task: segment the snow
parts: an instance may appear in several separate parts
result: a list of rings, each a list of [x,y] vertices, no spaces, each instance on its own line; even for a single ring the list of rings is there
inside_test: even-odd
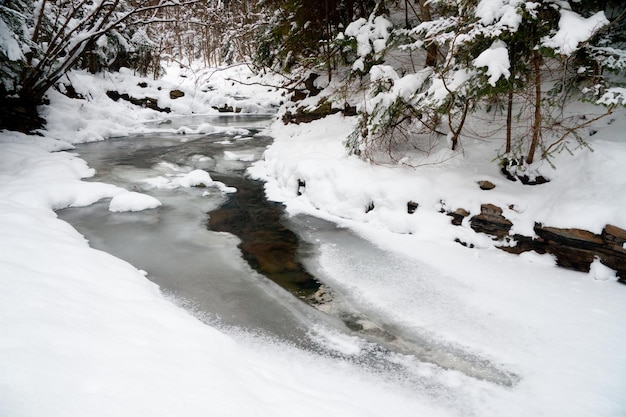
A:
[[[0,20],[0,48],[5,56],[11,61],[15,61],[19,60],[23,58],[23,54],[17,41],[13,36],[12,32],[3,20]]]
[[[206,187],[212,185],[213,181],[209,173],[203,170],[198,169],[190,172],[181,178],[179,178],[177,182],[182,186],[187,187],[197,186],[201,186]]]
[[[161,206],[161,202],[157,199],[148,195],[136,192],[128,192],[119,194],[112,198],[108,209],[113,212],[131,212],[142,211],[148,209],[153,209]]]
[[[503,76],[506,80],[510,75],[510,64],[508,52],[506,45],[503,41],[498,40],[498,41],[493,42],[489,49],[482,52],[473,62],[476,67],[487,67],[486,73],[489,77],[488,81],[490,85],[495,86],[497,81]]]
[[[615,271],[601,263],[597,256],[591,264],[589,274],[592,278],[598,280],[602,281],[606,281],[610,280],[613,281],[617,280],[617,277]]]
[[[494,29],[506,28],[514,32],[517,30],[522,20],[522,16],[518,12],[518,8],[522,0],[481,0],[476,7],[475,15],[479,18],[481,25],[488,26],[494,25]]]
[[[141,198],[131,192],[105,184],[80,180],[94,174],[75,154],[55,151],[69,144],[54,137],[62,133],[65,140],[83,141],[87,138],[70,134],[76,116],[84,115],[93,140],[103,135],[107,125],[98,118],[114,114],[113,123],[127,130],[142,129],[132,123],[122,124],[142,115],[129,113],[125,105],[100,107],[92,103],[55,97],[47,110],[53,131],[41,137],[8,132],[0,132],[0,315],[0,415],[23,416],[127,415],[172,416],[240,415],[307,416],[330,415],[352,416],[411,415],[416,412],[432,415],[446,415],[439,408],[408,395],[404,389],[353,366],[272,342],[242,337],[237,340],[202,322],[164,297],[156,286],[147,279],[144,272],[106,253],[90,248],[85,239],[70,226],[56,217],[53,209],[90,204],[102,198],[128,199],[126,206],[136,207]],[[206,174],[189,172],[183,178],[191,183],[209,178]]]
[[[560,9],[561,16],[559,22],[559,28],[556,34],[543,40],[544,46],[553,48],[558,52],[564,55],[571,55],[577,48],[580,43],[586,41],[601,28],[609,23],[603,11],[598,12],[587,19],[574,12],[566,9]]]
[[[181,167],[174,164],[165,163],[161,163],[160,168],[165,174],[157,177],[146,178],[141,180],[147,187],[170,189],[174,189],[180,187],[199,187],[203,188],[208,187],[215,187],[223,193],[231,193],[236,192],[236,188],[230,187],[219,181],[214,181],[207,171],[200,169],[190,170],[184,167]]]
[[[376,16],[372,15],[369,20],[361,18],[349,24],[346,28],[344,35],[355,39],[357,44],[357,53],[360,57],[364,58],[372,53],[377,54],[385,49],[390,34],[390,30],[393,25],[391,22],[382,16]]]
[[[618,387],[626,374],[626,362],[619,353],[626,334],[621,322],[624,312],[623,299],[626,289],[615,281],[615,272],[594,264],[590,275],[557,268],[553,256],[528,253],[519,257],[498,251],[491,240],[472,231],[466,221],[461,227],[450,225],[450,219],[438,209],[453,210],[461,207],[478,214],[481,204],[490,202],[503,208],[505,216],[514,222],[514,232],[533,236],[534,221],[557,227],[579,227],[599,233],[607,222],[625,228],[626,184],[617,173],[626,157],[626,147],[614,139],[624,127],[624,113],[621,109],[618,121],[600,123],[602,133],[591,142],[594,151],[558,156],[557,169],[542,167],[553,181],[535,188],[505,180],[489,160],[499,145],[464,138],[464,156],[414,168],[399,166],[373,166],[346,154],[341,145],[356,121],[336,115],[307,125],[285,126],[277,122],[271,129],[276,139],[250,173],[267,181],[266,190],[269,197],[286,204],[290,213],[320,216],[350,228],[392,254],[382,258],[352,259],[335,244],[322,246],[321,268],[332,278],[332,286],[349,295],[351,300],[392,317],[394,322],[435,334],[434,339],[472,347],[500,363],[509,364],[522,381],[506,395],[498,392],[478,414],[487,415],[489,406],[512,415],[620,415],[626,408]],[[488,191],[480,190],[476,183],[483,178],[495,183],[496,189]],[[404,265],[403,257],[424,263],[420,270]],[[407,201],[420,203],[414,214],[407,214]],[[455,238],[474,245],[471,250],[454,243]],[[298,179],[307,184],[298,196]],[[373,211],[365,210],[373,202]]]
[[[112,198],[110,205],[132,210],[151,206],[142,194],[101,183],[82,181],[94,173],[71,149],[75,143],[156,131],[172,133],[160,113],[109,100],[103,93],[112,86],[133,95],[158,95],[160,105],[171,106],[174,114],[211,113],[215,97],[250,96],[239,105],[251,112],[269,108],[280,100],[280,92],[232,83],[229,78],[248,80],[243,66],[225,71],[207,71],[185,80],[178,78],[182,70],[175,68],[165,80],[138,88],[139,78],[128,72],[94,77],[82,72],[72,72],[69,77],[88,100],[70,100],[53,91],[44,110],[50,124],[40,137],[0,131],[0,382],[0,415],[22,416],[129,415],[169,416],[173,415],[372,416],[535,415],[618,416],[626,413],[622,384],[626,377],[624,285],[617,283],[613,272],[595,261],[589,274],[559,269],[551,256],[528,253],[518,257],[495,249],[493,240],[472,231],[467,222],[455,227],[441,210],[463,208],[475,214],[483,203],[497,204],[514,224],[514,233],[532,234],[534,221],[557,227],[577,227],[599,233],[607,222],[626,229],[626,183],[621,173],[626,152],[621,133],[626,129],[626,115],[622,109],[597,124],[597,133],[588,138],[593,150],[555,156],[556,169],[546,164],[539,169],[552,181],[534,188],[504,179],[492,159],[502,143],[462,138],[463,151],[415,168],[399,165],[372,165],[346,154],[343,143],[357,120],[336,115],[307,124],[285,126],[278,120],[269,130],[276,139],[249,173],[266,181],[267,196],[285,204],[290,214],[309,214],[330,220],[371,242],[371,256],[356,260],[333,240],[320,242],[319,269],[356,305],[363,306],[439,348],[459,349],[519,378],[508,387],[426,363],[416,364],[416,373],[423,378],[417,386],[391,381],[346,361],[321,356],[250,335],[228,334],[202,322],[166,298],[141,270],[104,252],[90,248],[86,239],[55,215],[54,210]],[[159,166],[162,176],[145,179],[147,185],[157,187],[215,186],[224,193],[230,187],[212,180],[209,172],[172,165]],[[314,328],[327,345],[341,354],[358,357],[365,348],[362,340]],[[166,89],[175,86],[187,92],[185,97],[171,101]],[[189,126],[189,135],[210,133],[212,126]],[[490,180],[497,188],[485,192],[477,186],[479,180]],[[235,153],[224,155],[233,162],[248,160],[249,155]],[[407,201],[420,203],[415,213],[407,214]],[[475,246],[473,250],[453,242],[457,238]],[[465,80],[468,74],[458,73],[453,86]],[[384,67],[378,68],[382,77],[395,77]],[[212,86],[201,92],[195,85]]]

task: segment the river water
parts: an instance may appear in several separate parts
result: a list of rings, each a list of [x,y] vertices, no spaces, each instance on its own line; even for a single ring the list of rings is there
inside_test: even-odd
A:
[[[161,208],[139,212],[113,213],[108,210],[108,200],[83,208],[72,208],[59,211],[59,217],[71,224],[88,239],[92,247],[106,251],[146,271],[149,279],[158,284],[166,295],[208,323],[225,331],[245,331],[325,355],[340,357],[378,371],[400,375],[419,385],[426,383],[414,365],[425,362],[440,368],[458,370],[468,376],[507,386],[515,384],[516,376],[458,347],[442,344],[414,332],[407,332],[382,316],[354,304],[346,295],[328,286],[334,279],[327,277],[317,261],[316,242],[323,241],[345,251],[344,262],[348,268],[358,259],[360,268],[369,269],[368,260],[379,260],[385,257],[378,248],[348,231],[323,220],[304,216],[285,219],[274,202],[263,208],[255,206],[242,217],[241,208],[248,201],[258,201],[262,196],[262,185],[246,178],[245,171],[252,162],[259,159],[272,139],[259,133],[268,124],[269,116],[228,115],[199,118],[173,118],[165,123],[173,129],[182,126],[193,128],[205,122],[230,129],[224,133],[195,134],[157,133],[79,145],[76,151],[98,173],[90,180],[106,182],[154,196],[162,202]],[[266,261],[246,252],[248,235],[219,226],[229,223],[263,224],[268,208],[272,215],[280,218],[279,222],[270,222],[264,230],[254,232],[261,242],[291,240],[292,229],[302,240],[293,242],[299,249],[270,245],[269,253],[294,251],[291,259],[275,258],[269,269],[275,272],[277,263],[290,264],[284,269],[278,268],[279,279],[258,267]],[[206,170],[224,185],[203,188],[176,186],[175,180],[194,169]],[[273,229],[279,229],[279,235],[267,235]],[[241,189],[233,194],[227,186]],[[224,212],[230,206],[235,212]],[[303,287],[292,282],[305,282]],[[258,242],[252,247],[266,246]]]

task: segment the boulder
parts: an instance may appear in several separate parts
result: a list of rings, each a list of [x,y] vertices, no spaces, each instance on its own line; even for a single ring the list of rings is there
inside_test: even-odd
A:
[[[513,224],[510,220],[506,219],[502,214],[502,209],[499,207],[492,204],[483,204],[481,207],[481,213],[472,217],[470,220],[470,226],[474,231],[489,234],[501,239],[509,235],[509,232]]]
[[[478,184],[481,190],[490,190],[495,188],[496,187],[493,183],[489,181],[484,180],[482,181],[478,181]]]
[[[459,208],[453,212],[448,212],[447,215],[452,217],[452,219],[451,223],[454,225],[460,226],[465,218],[470,214],[468,211],[462,208]]]
[[[601,263],[616,271],[620,282],[626,283],[626,250],[623,245],[626,240],[626,230],[608,224],[603,230],[602,234],[598,235],[586,230],[572,228],[564,229],[535,225],[534,231],[545,246],[546,252],[551,253],[557,257],[557,264],[563,267],[588,273],[591,264],[596,257],[600,259]]]
[[[177,89],[176,90],[172,90],[169,94],[171,99],[177,99],[185,96],[185,93],[182,91]]]

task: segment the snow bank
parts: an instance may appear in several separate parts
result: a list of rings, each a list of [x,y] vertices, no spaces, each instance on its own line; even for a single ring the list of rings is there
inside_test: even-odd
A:
[[[130,212],[142,211],[148,209],[153,209],[161,206],[161,202],[157,199],[148,195],[136,192],[129,192],[116,195],[111,201],[108,209],[113,212],[123,212],[132,211]]]
[[[626,412],[626,403],[618,387],[626,374],[626,361],[620,354],[626,335],[622,320],[626,310],[623,300],[626,287],[615,282],[614,272],[594,265],[590,275],[557,268],[553,257],[531,253],[519,257],[496,250],[492,239],[474,232],[466,219],[461,226],[454,226],[445,212],[463,208],[476,215],[482,203],[491,203],[503,208],[505,216],[514,223],[513,232],[532,236],[535,221],[557,227],[577,227],[599,233],[607,222],[626,228],[626,181],[618,174],[626,158],[626,146],[618,140],[626,122],[623,109],[615,119],[603,121],[590,141],[593,152],[581,150],[573,156],[565,153],[556,156],[556,169],[542,165],[541,170],[552,181],[536,187],[505,180],[492,160],[501,144],[463,138],[463,153],[437,159],[436,151],[426,161],[439,161],[411,168],[401,165],[372,165],[347,155],[342,145],[357,121],[337,115],[307,124],[284,126],[280,121],[271,126],[275,141],[249,173],[266,181],[266,193],[272,199],[285,203],[290,214],[308,214],[324,218],[353,230],[387,252],[384,262],[373,253],[368,259],[350,259],[350,253],[334,243],[323,244],[319,262],[334,287],[356,305],[361,305],[420,334],[427,334],[444,344],[459,344],[507,366],[522,378],[517,386],[506,393],[493,391],[480,414],[502,413],[516,415],[619,415]],[[492,191],[481,190],[477,182],[486,179],[497,185]],[[419,205],[412,215],[407,210],[409,200]],[[473,250],[457,244],[455,239],[473,245]],[[418,261],[418,265],[405,266],[406,258]],[[341,348],[346,341],[330,339]]]
[[[240,416],[245,415],[298,416],[412,416],[416,412],[431,415],[448,415],[428,401],[345,363],[259,340],[241,343],[201,322],[163,297],[158,288],[145,277],[145,273],[106,253],[90,248],[84,238],[66,223],[58,219],[52,209],[89,204],[103,198],[113,197],[112,206],[133,209],[150,205],[144,196],[104,184],[79,181],[93,173],[82,160],[66,152],[51,153],[48,149],[55,140],[0,132],[0,333],[0,415],[19,417],[58,416],[141,416]],[[208,177],[197,172],[187,179],[192,183],[196,176]]]

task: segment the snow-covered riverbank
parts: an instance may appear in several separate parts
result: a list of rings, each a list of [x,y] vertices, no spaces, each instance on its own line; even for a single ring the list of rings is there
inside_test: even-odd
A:
[[[144,88],[128,73],[95,78],[78,72],[70,76],[78,93],[90,98],[88,102],[53,95],[46,112],[50,125],[42,138],[0,132],[0,414],[13,416],[138,415],[311,415],[359,416],[470,415],[536,415],[617,416],[626,413],[620,382],[626,377],[626,361],[621,353],[626,336],[621,320],[626,312],[626,288],[608,274],[584,274],[556,268],[553,257],[528,254],[518,257],[495,250],[489,238],[475,234],[468,226],[450,226],[450,218],[437,212],[443,202],[450,208],[462,207],[475,213],[484,202],[517,208],[505,211],[519,233],[528,233],[535,220],[555,226],[586,228],[596,232],[607,222],[626,227],[626,183],[619,174],[626,159],[626,146],[618,140],[626,124],[623,111],[593,137],[594,152],[560,157],[552,183],[537,187],[525,187],[501,178],[485,149],[493,144],[465,142],[465,153],[435,166],[418,168],[373,166],[344,155],[342,143],[353,121],[336,116],[298,127],[274,124],[271,132],[276,140],[252,173],[267,180],[268,196],[284,202],[291,213],[310,213],[349,227],[384,250],[385,257],[346,262],[347,254],[334,244],[321,242],[320,266],[336,288],[396,324],[444,345],[459,346],[497,364],[520,378],[514,387],[501,386],[425,365],[416,370],[424,376],[421,386],[397,383],[340,360],[321,357],[247,335],[227,335],[203,323],[162,296],[157,287],[136,268],[105,253],[90,248],[84,238],[54,215],[53,209],[84,205],[125,192],[114,186],[80,181],[93,173],[77,155],[60,151],[73,143],[148,131],[143,122],[164,117],[150,110],[139,110],[125,101],[113,102],[103,94],[110,88],[133,95],[160,94],[160,106],[170,106],[175,113],[206,112],[229,103],[226,95],[255,98],[238,101],[249,111],[260,111],[282,100],[278,92],[259,86],[245,87],[226,79],[247,76],[243,66],[198,79],[172,77]],[[358,352],[358,341],[341,339],[344,351]],[[491,180],[497,188],[484,192],[475,185],[478,180]],[[420,207],[412,216],[405,212],[407,200],[419,201]],[[187,93],[174,101],[166,93],[176,87]],[[477,246],[470,250],[454,242],[455,237]],[[423,265],[411,275],[404,265]],[[298,179],[307,185],[298,196]]]
[[[517,257],[496,249],[492,240],[471,230],[466,220],[461,227],[452,225],[449,216],[439,212],[442,205],[450,211],[460,207],[479,213],[482,202],[503,206],[516,232],[531,235],[535,220],[560,227],[578,227],[600,232],[606,223],[625,225],[626,184],[618,173],[626,157],[626,147],[618,139],[625,123],[623,117],[611,122],[592,145],[594,152],[583,151],[575,156],[560,155],[556,171],[543,166],[553,179],[550,183],[533,187],[511,182],[500,175],[486,150],[498,144],[465,141],[465,153],[434,166],[411,168],[399,166],[373,166],[346,155],[341,143],[350,131],[350,122],[338,116],[304,125],[286,126],[276,122],[271,133],[277,138],[253,172],[267,181],[268,196],[285,203],[292,214],[306,213],[331,220],[374,242],[386,254],[377,259],[353,259],[350,267],[341,267],[338,259],[351,256],[332,244],[322,245],[321,265],[333,279],[332,285],[350,296],[354,302],[385,313],[397,323],[441,342],[462,345],[520,375],[520,383],[500,399],[492,398],[488,404],[500,403],[500,413],[515,415],[621,415],[626,409],[618,384],[626,375],[626,362],[619,353],[626,334],[623,324],[625,287],[615,281],[615,271],[595,267],[587,274],[557,268],[554,257],[530,252]],[[426,267],[407,272],[403,259],[420,260]],[[476,182],[487,179],[497,186],[492,191],[481,190]],[[407,201],[420,203],[413,215],[407,212]],[[455,238],[475,246],[471,250],[455,242]],[[477,411],[479,415],[490,414],[486,409]]]

